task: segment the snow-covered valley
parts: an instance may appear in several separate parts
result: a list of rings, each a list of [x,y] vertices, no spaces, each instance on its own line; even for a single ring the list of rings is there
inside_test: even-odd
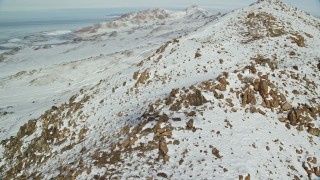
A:
[[[277,0],[261,0],[245,8],[222,15],[214,15],[198,7],[191,7],[184,11],[172,11],[156,9],[124,15],[112,22],[102,23],[81,29],[76,32],[77,37],[73,42],[56,45],[27,47],[2,54],[0,58],[0,140],[0,177],[5,179],[208,179],[315,179],[320,177],[320,138],[320,20]]]

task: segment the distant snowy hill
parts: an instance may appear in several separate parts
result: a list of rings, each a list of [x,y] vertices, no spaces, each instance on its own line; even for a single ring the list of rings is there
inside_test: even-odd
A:
[[[197,6],[193,6],[188,8],[183,11],[173,11],[162,9],[150,9],[143,11],[130,13],[123,15],[114,21],[110,22],[95,24],[97,25],[87,27],[80,30],[78,32],[80,36],[85,36],[89,35],[105,33],[111,30],[116,30],[119,28],[129,28],[127,29],[137,28],[142,26],[153,25],[156,23],[175,21],[179,20],[183,22],[191,21],[196,19],[200,20],[212,16],[209,12],[204,9]]]
[[[1,106],[13,104],[1,109],[0,122],[18,122],[9,128],[1,123],[4,137],[0,147],[0,175],[5,179],[196,179],[314,179],[320,178],[320,50],[320,20],[277,0],[261,0],[247,7],[217,17],[196,6],[179,12],[156,9],[125,15],[110,23],[103,23],[77,31],[79,38],[73,43],[35,50],[28,48],[6,55],[0,65],[7,70],[1,73],[1,93],[7,96]],[[45,98],[31,104],[40,94]],[[12,75],[14,66],[22,69]],[[35,59],[30,65],[29,58]],[[10,97],[13,91],[17,95]]]

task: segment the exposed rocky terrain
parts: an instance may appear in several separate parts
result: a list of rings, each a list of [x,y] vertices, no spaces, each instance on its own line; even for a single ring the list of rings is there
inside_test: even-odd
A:
[[[33,118],[19,128],[17,134],[1,141],[0,174],[4,179],[51,179],[237,179],[316,179],[320,177],[320,64],[320,20],[305,13],[278,0],[261,0],[246,8],[235,10],[220,17],[206,15],[202,16],[194,15],[195,10],[187,16],[179,17],[180,23],[183,18],[186,26],[191,22],[190,17],[202,19],[202,24],[196,24],[191,28],[165,42],[141,56],[134,53],[128,57],[117,55],[119,63],[134,61],[135,63],[115,70],[98,76],[101,80],[95,84],[86,86],[63,102],[53,105],[38,117]],[[109,36],[114,27],[100,27],[91,32],[83,31],[83,38],[94,42],[106,40],[98,37],[103,36],[110,38],[120,37],[124,31]],[[174,24],[179,21],[164,20],[171,14],[164,10],[151,10],[156,12],[152,19],[163,20]],[[119,19],[147,18],[147,12],[126,15]],[[97,61],[89,61],[86,65],[97,66]],[[152,39],[152,33],[147,36]]]

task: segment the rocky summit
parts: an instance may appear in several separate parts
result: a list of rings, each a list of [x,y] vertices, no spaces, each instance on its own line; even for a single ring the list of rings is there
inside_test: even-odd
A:
[[[64,89],[62,94],[55,94],[56,101],[48,107],[36,102],[22,112],[15,110],[15,106],[0,110],[0,118],[11,120],[18,119],[19,128],[10,137],[5,129],[1,132],[4,136],[0,144],[0,179],[242,179],[320,179],[320,37],[320,20],[279,0],[260,0],[250,6],[221,15],[212,15],[197,6],[180,12],[157,9],[125,15],[113,22],[92,26],[78,32],[78,42],[37,49],[26,48],[14,53],[4,55],[4,64],[18,59],[22,56],[36,58],[42,54],[48,54],[58,62],[46,69],[35,67],[10,76],[2,77],[0,87],[6,91],[16,86],[11,80],[27,84],[32,91],[44,89],[43,81],[51,78],[58,89],[50,89],[59,92],[60,83],[70,83],[70,88],[78,90]],[[80,76],[84,79],[88,78],[96,83],[90,84],[83,79],[81,86],[72,80]],[[85,77],[81,75],[81,68],[92,70]],[[108,46],[108,42],[117,42],[118,48]],[[78,59],[78,53],[87,58]],[[69,58],[75,58],[70,62],[64,62]],[[66,74],[61,78],[57,73]],[[25,101],[31,95],[26,94]]]

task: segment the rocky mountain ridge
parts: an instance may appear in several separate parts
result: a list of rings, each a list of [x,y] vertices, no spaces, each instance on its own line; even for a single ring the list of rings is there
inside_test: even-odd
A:
[[[319,51],[320,21],[302,12],[279,1],[263,0],[246,8],[233,11],[218,19],[213,19],[194,31],[166,42],[147,57],[143,59],[135,66],[101,80],[98,84],[71,97],[69,101],[48,110],[36,120],[31,120],[21,128],[15,137],[2,141],[2,149],[1,175],[5,178],[71,178],[84,179],[88,178],[101,179],[105,178],[118,179],[196,179],[235,179],[265,178],[278,179],[314,179],[320,176],[319,154],[320,102]]]

